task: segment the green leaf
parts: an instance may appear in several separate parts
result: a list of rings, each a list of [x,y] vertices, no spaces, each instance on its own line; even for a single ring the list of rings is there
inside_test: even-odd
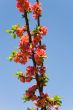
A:
[[[12,53],[14,56],[16,53],[15,49]]]
[[[30,110],[35,110],[35,108],[31,108]]]
[[[57,105],[61,106],[62,105],[62,101],[56,101],[57,103]]]
[[[18,78],[18,79],[22,76],[19,75],[20,71],[19,71],[14,74],[11,75],[14,76]]]
[[[13,25],[11,28],[11,30],[6,30],[5,32],[9,33],[15,40],[16,36],[16,32],[15,34],[16,29],[20,26],[18,23],[17,25]]]
[[[11,60],[12,62],[12,58],[13,59],[11,55],[9,57],[10,62]]]
[[[54,96],[54,100],[60,107],[62,104],[62,102],[60,97],[58,96]]]
[[[12,30],[16,30],[16,25],[13,25],[12,28]]]
[[[22,98],[24,102],[29,101],[31,99],[27,96],[23,96],[23,98]]]
[[[21,77],[19,76],[21,76],[20,73],[22,72],[19,71],[17,72],[16,72],[15,76]]]
[[[49,78],[47,74],[46,73],[44,74],[45,82],[48,82]]]
[[[40,30],[40,26],[35,26],[37,27],[33,29],[34,37],[36,37],[36,35],[39,31]]]
[[[11,76],[15,76],[19,79],[21,77],[20,73],[22,72],[19,71],[17,72]]]
[[[12,76],[19,76],[16,74],[12,74]]]
[[[9,33],[10,34],[14,32],[13,30],[6,30],[5,32]]]
[[[16,34],[14,32],[12,36],[15,40],[16,37]]]
[[[14,51],[9,55],[9,59],[11,62],[16,53],[16,51]]]
[[[60,97],[58,96],[54,96],[54,100],[60,100]]]
[[[32,12],[33,11],[28,10],[27,12],[28,14]]]
[[[5,32],[9,33],[11,31],[9,30],[5,30]]]
[[[15,40],[16,36],[15,32],[10,33],[10,34]]]
[[[21,25],[19,24],[15,25],[12,25],[11,29],[12,27],[12,30],[15,30]]]

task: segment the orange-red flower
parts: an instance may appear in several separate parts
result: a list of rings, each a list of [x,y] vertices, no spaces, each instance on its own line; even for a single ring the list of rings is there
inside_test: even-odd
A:
[[[46,57],[46,53],[44,49],[37,48],[35,52],[35,54],[39,57]]]
[[[22,36],[19,42],[20,49],[21,48],[22,48],[26,46],[26,44],[27,46],[29,42],[29,38],[27,34],[26,34]]]
[[[40,15],[41,17],[42,7],[41,9],[41,4],[36,2],[36,3],[32,5],[33,15],[33,16],[36,20]]]
[[[16,30],[16,33],[18,37],[22,37],[24,32],[26,31],[26,26],[22,27],[18,27]]]
[[[18,79],[23,83],[25,82],[25,76],[22,76]]]
[[[27,11],[29,11],[31,10],[31,6],[28,0],[17,0],[16,5],[17,9],[21,12],[24,13],[25,9]]]
[[[47,35],[45,34],[49,31],[48,30],[45,26],[40,26],[40,34],[43,35]]]
[[[47,100],[48,94],[47,93],[45,94],[42,92],[38,100],[34,102],[37,107],[43,108],[49,105],[49,102]]]
[[[44,49],[37,48],[35,51],[35,60],[37,64],[38,65],[42,65],[44,58],[46,57],[46,53]]]
[[[27,53],[24,53],[20,51],[19,50],[13,58],[13,59],[17,64],[17,62],[23,64],[25,64],[28,60],[30,56],[29,53],[25,52]]]
[[[32,66],[28,66],[26,69],[26,76],[32,77],[30,76],[35,76],[38,71],[36,67]]]
[[[24,95],[28,97],[28,98],[32,100],[36,100],[37,98],[37,96],[35,94],[36,88],[37,90],[37,85],[36,84],[34,85],[27,90],[26,89],[26,93]]]

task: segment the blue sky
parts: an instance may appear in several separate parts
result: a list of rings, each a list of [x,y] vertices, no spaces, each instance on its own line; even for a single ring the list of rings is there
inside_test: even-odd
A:
[[[49,75],[50,79],[45,90],[46,91],[47,91],[50,96],[56,95],[60,95],[62,99],[63,104],[60,110],[72,110],[73,106],[73,62],[73,0],[45,0],[43,1],[41,0],[43,4],[43,15],[41,19],[41,23],[46,26],[47,26],[49,31],[47,35],[43,40],[43,43],[46,43],[47,47],[47,50],[48,58],[45,62],[45,63],[47,67],[47,74]],[[14,40],[6,33],[5,34],[5,30],[10,28],[11,26],[11,25],[19,23],[23,24],[24,22],[24,21],[21,17],[21,15],[16,8],[16,1],[14,0],[0,0],[0,110],[23,110],[27,108],[27,106],[34,106],[32,105],[34,104],[30,103],[23,104],[23,102],[21,99],[22,96],[27,87],[29,87],[28,83],[24,85],[19,82],[16,78],[11,75],[15,73],[19,70],[21,71],[25,71],[25,67],[30,64],[30,62],[24,66],[13,62],[9,62],[8,57],[11,52],[18,46],[18,39]],[[34,25],[33,22],[32,25]],[[34,0],[30,0],[32,1]]]

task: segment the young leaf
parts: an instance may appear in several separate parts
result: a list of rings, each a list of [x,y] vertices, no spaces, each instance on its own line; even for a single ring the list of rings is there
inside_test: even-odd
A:
[[[24,98],[22,98],[24,102],[31,100],[28,98],[30,97],[24,96],[22,97]]]
[[[5,30],[5,32],[9,33],[11,30]]]
[[[20,25],[18,24],[16,25],[12,25],[11,29],[12,27],[12,30],[16,30]]]
[[[14,32],[12,36],[15,40],[16,37],[16,34]]]
[[[14,33],[14,30],[6,30],[6,32],[10,34]]]
[[[16,51],[14,51],[9,55],[9,59],[11,62],[16,53]]]
[[[62,102],[59,96],[54,96],[54,101],[55,101],[57,105],[61,106],[62,104]]]

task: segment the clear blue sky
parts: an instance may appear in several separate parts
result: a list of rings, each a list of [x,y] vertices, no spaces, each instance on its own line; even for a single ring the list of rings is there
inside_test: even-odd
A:
[[[49,94],[51,96],[56,95],[60,95],[62,99],[63,103],[62,108],[59,109],[62,110],[73,110],[73,0],[40,0],[43,2],[44,12],[43,10],[42,24],[48,27],[49,31],[49,32],[45,38],[44,40],[43,38],[44,44],[45,42],[47,46],[47,50],[48,58],[45,62],[45,63],[47,66],[47,74],[49,75],[50,79],[46,88],[45,89]],[[0,0],[0,110],[26,110],[27,106],[31,106],[34,104],[30,103],[26,103],[24,106],[22,99],[21,101],[21,98],[25,90],[28,86],[28,84],[26,84],[24,85],[19,82],[16,77],[13,77],[12,74],[16,73],[18,70],[23,71],[25,71],[25,66],[20,65],[13,62],[9,62],[8,57],[8,56],[12,51],[14,48],[15,50],[18,45],[18,39],[14,40],[6,33],[5,34],[5,30],[11,27],[11,25],[19,23],[23,24],[25,20],[21,19],[21,15],[16,8],[16,0]],[[27,63],[26,67],[28,65]],[[29,0],[32,1],[34,0]]]

